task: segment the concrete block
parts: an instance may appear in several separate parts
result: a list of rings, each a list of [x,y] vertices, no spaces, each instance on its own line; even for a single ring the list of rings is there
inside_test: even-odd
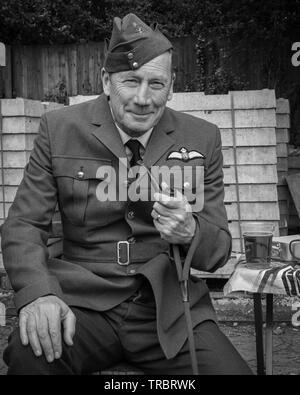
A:
[[[286,128],[276,128],[276,142],[279,143],[286,143],[288,144],[290,140],[290,133],[288,129]]]
[[[23,134],[3,134],[3,150],[6,151],[24,151],[26,148],[26,144],[25,135]]]
[[[237,146],[249,146],[247,147],[256,146],[276,146],[276,141],[275,128],[239,128],[235,130],[236,138],[235,136]],[[225,147],[229,146],[233,146],[233,129],[220,129],[221,134],[222,146]]]
[[[64,104],[53,102],[42,102],[43,108],[44,108],[44,112],[47,112],[60,109],[64,107]]]
[[[289,114],[283,114],[277,113],[276,116],[276,127],[279,128],[290,128],[290,118]]]
[[[37,135],[36,133],[34,134],[26,134],[25,137],[25,142],[26,150],[30,150],[30,152],[33,148],[35,139],[36,139]]]
[[[277,160],[277,170],[280,171],[284,172],[288,172],[288,158],[280,157],[278,157]]]
[[[3,219],[7,218],[7,215],[10,208],[12,204],[13,203],[5,203],[3,206],[3,202],[0,206],[0,218]]]
[[[249,165],[254,164],[252,165],[267,164],[276,164],[277,162],[276,151],[276,147],[271,146],[267,147],[237,147],[236,152],[236,159],[238,165]],[[233,147],[228,149],[223,149],[222,154],[223,152],[223,159],[225,165],[234,165],[235,163],[234,151]]]
[[[25,151],[8,151],[6,152],[2,152],[4,153],[1,155],[0,153],[0,161],[3,154],[3,166],[5,168],[24,168],[27,162],[26,155]]]
[[[287,158],[288,154],[288,148],[286,143],[278,143],[276,147],[277,158],[278,157],[283,158]]]
[[[202,92],[184,92],[182,93],[177,93],[173,94],[172,100],[167,103],[167,106],[175,110],[180,111],[194,111],[217,110],[230,110],[230,95],[206,95]]]
[[[6,327],[6,307],[4,303],[0,302],[0,326],[4,327],[5,325]]]
[[[2,116],[20,116],[41,117],[45,110],[43,104],[39,101],[20,98],[14,99],[1,99],[1,108]]]
[[[16,186],[11,186],[5,185],[5,186],[0,188],[0,202],[3,202],[3,195],[2,188],[4,188],[4,196],[5,202],[10,203],[14,201],[15,196],[17,192],[18,187]]]
[[[289,101],[288,99],[280,98],[276,100],[276,113],[285,114],[290,114],[290,108]]]
[[[235,116],[235,128],[259,128],[263,127],[270,128],[276,127],[275,109],[255,109],[253,110],[237,110],[234,112]],[[223,129],[232,128],[233,123],[231,111],[195,111],[185,112],[196,117],[204,119],[211,123],[216,124],[220,128],[225,128]]]
[[[16,134],[25,133],[37,133],[39,129],[40,119],[41,118],[37,118],[20,116],[18,117],[4,117],[2,120],[2,127],[3,133],[18,133]]]
[[[256,90],[236,91],[232,91],[228,93],[233,95],[234,99],[234,107],[238,109],[259,109],[276,108],[276,101],[275,90],[265,89],[260,90]]]
[[[245,165],[237,167],[238,180],[239,184],[277,184],[278,179],[277,176],[277,169],[276,165]],[[236,178],[234,166],[231,166],[223,169],[224,175],[224,184],[236,184]]]
[[[23,168],[21,169],[4,169],[4,184],[7,185],[15,186],[19,186],[20,183],[23,177],[24,170]],[[0,171],[0,186],[2,183],[2,175]]]
[[[277,190],[275,184],[253,184],[247,185],[239,185],[239,202],[277,202]],[[237,202],[237,190],[236,185],[225,185],[225,195],[224,202]]]
[[[258,203],[248,202],[246,203],[240,203],[240,207],[241,219],[246,221],[257,220],[268,220],[273,221],[278,220],[279,222],[280,217],[278,203],[276,202],[260,202]],[[237,203],[232,203],[225,206],[229,221],[230,220],[238,220],[238,207]]]
[[[95,99],[100,96],[98,95],[79,95],[75,96],[70,96],[68,102],[69,100],[69,105],[73,105],[81,103],[87,101]]]

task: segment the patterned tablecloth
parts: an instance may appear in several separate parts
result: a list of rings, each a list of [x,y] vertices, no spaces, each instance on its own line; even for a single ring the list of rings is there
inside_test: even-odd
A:
[[[258,269],[248,268],[243,255],[242,254],[236,266],[236,267],[228,281],[225,285],[223,291],[225,296],[234,292],[247,291],[253,293],[262,293],[281,294],[291,296],[300,296],[300,262],[296,263],[292,262],[272,261],[270,267],[266,269]]]

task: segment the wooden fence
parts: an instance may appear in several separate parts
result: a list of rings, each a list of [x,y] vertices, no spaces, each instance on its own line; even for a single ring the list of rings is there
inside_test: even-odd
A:
[[[7,46],[7,66],[0,69],[0,97],[10,98],[17,97],[39,100],[51,100],[68,96],[98,94],[102,92],[102,86],[100,74],[104,59],[104,44],[100,42],[88,42],[90,43],[67,45],[37,45],[27,46],[23,45]],[[194,45],[194,38],[177,38],[172,40],[174,47],[174,65],[176,72],[175,91],[186,91],[186,87],[195,76],[196,66],[196,53]]]

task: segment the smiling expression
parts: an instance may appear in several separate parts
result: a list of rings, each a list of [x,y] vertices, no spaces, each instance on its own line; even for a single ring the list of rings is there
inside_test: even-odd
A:
[[[131,70],[109,74],[102,68],[102,78],[104,93],[110,97],[110,105],[115,121],[119,127],[132,137],[136,137],[143,134],[157,124],[161,117],[167,102],[172,98],[173,88],[173,80],[171,68],[172,61],[170,52],[166,52],[143,65],[137,70]]]

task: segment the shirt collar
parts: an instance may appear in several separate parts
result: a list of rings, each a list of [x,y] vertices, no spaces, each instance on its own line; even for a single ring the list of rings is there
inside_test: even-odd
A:
[[[137,140],[141,143],[144,148],[146,148],[148,142],[150,137],[153,130],[153,128],[152,128],[139,137],[135,137],[133,138],[130,136],[125,132],[116,124],[116,126],[118,130],[124,146],[126,144],[128,140],[132,139],[136,139]]]

